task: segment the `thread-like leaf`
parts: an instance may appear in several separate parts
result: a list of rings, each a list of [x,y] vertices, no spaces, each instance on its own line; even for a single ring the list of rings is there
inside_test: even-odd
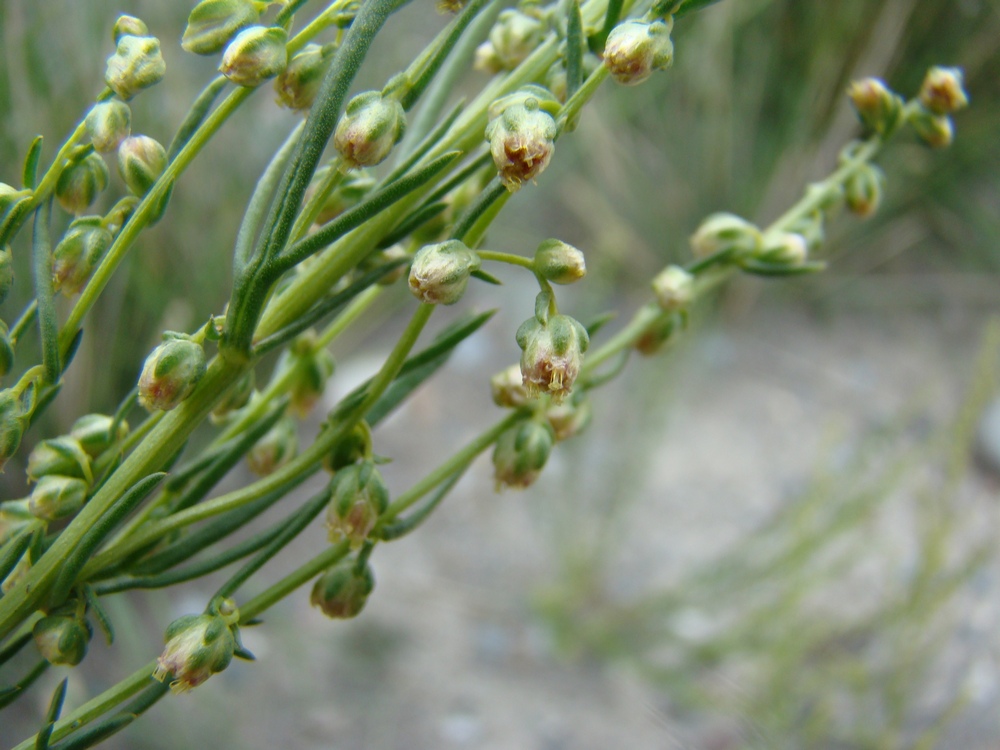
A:
[[[24,188],[33,190],[36,185],[37,171],[41,153],[43,138],[40,134],[32,142],[28,150],[25,161],[22,174],[22,183]]]
[[[50,235],[51,199],[42,204],[36,211],[33,228],[32,249],[35,295],[38,305],[37,313],[42,347],[42,357],[46,382],[51,385],[57,383],[61,374],[58,340],[59,333],[54,300],[52,254]]]

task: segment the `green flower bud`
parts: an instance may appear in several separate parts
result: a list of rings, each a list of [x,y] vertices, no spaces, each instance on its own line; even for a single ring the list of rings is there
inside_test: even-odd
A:
[[[486,129],[486,138],[489,142],[494,162],[503,183],[510,192],[516,192],[525,181],[535,179],[547,166],[554,151],[554,141],[557,131],[555,120],[546,112],[542,110],[538,99],[528,96],[522,103],[512,104],[503,109],[501,114],[490,121]]]
[[[255,389],[255,370],[249,370],[240,377],[237,381],[226,393],[213,409],[210,415],[211,420],[217,424],[222,422],[231,414],[241,409],[250,401]]]
[[[335,472],[330,484],[331,498],[326,517],[326,524],[329,540],[333,543],[348,539],[352,547],[358,548],[369,535],[380,515],[388,506],[389,492],[380,473],[373,462],[369,460],[344,467]]]
[[[74,666],[80,663],[86,655],[92,631],[88,623],[80,621],[73,616],[53,615],[41,618],[35,625],[32,632],[36,646],[41,654],[50,664],[57,665]]]
[[[116,151],[120,144],[131,134],[131,111],[128,105],[124,102],[116,100],[112,100],[95,104],[86,117],[85,122],[88,134],[95,150],[102,154],[108,154]]]
[[[48,521],[54,521],[74,515],[83,505],[87,496],[87,483],[80,479],[53,475],[46,475],[41,478],[29,497],[29,511],[37,518]]]
[[[267,3],[250,0],[201,0],[191,12],[181,42],[182,48],[191,53],[202,55],[211,55],[224,49],[239,31],[258,22],[261,14],[267,7]]]
[[[655,70],[664,70],[670,67],[673,61],[673,44],[670,37],[673,23],[672,18],[665,21],[659,20],[647,23],[643,21],[631,20],[618,24],[609,34],[605,45],[604,56],[604,63],[612,77],[619,83],[626,85],[635,85],[645,81]]]
[[[871,77],[851,82],[847,93],[861,121],[867,129],[884,135],[889,133],[897,126],[903,107],[903,101],[899,96],[886,87],[880,79]]]
[[[110,416],[101,414],[89,414],[81,417],[75,421],[71,428],[70,437],[78,441],[84,452],[92,458],[96,458],[115,444],[125,439],[129,431],[129,424],[123,420],[118,422],[117,428],[113,434],[114,418]]]
[[[522,351],[520,366],[524,385],[532,397],[546,392],[557,404],[570,392],[579,372],[583,354],[589,346],[589,337],[584,327],[577,320],[565,315],[554,315],[543,321],[536,316],[525,321],[517,330],[516,340]]]
[[[0,246],[0,305],[6,299],[13,285],[14,277],[14,270],[12,253],[9,245]]]
[[[504,70],[504,66],[494,46],[491,42],[487,41],[481,44],[476,48],[473,63],[473,68],[490,74],[495,74]]]
[[[131,195],[126,195],[119,200],[105,216],[102,223],[115,236],[129,219],[141,201],[137,196]]]
[[[91,470],[90,457],[79,442],[71,436],[61,436],[56,438],[39,442],[28,456],[27,473],[30,480],[37,481],[45,476],[52,475],[83,479],[89,484],[94,479]]]
[[[675,265],[671,265],[666,268],[655,277],[652,283],[653,291],[659,306],[665,311],[675,311],[687,309],[694,297],[694,277],[682,267]]]
[[[652,322],[633,344],[634,349],[644,356],[652,356],[663,350],[666,345],[674,341],[677,333],[681,332],[683,324],[680,316],[676,315],[660,316]]]
[[[14,360],[14,353],[9,336],[9,330],[6,324],[0,320],[0,379],[8,374],[13,366]]]
[[[11,500],[0,503],[0,547],[30,524],[36,520],[28,508],[28,498],[16,500]]]
[[[449,305],[457,302],[465,292],[471,272],[479,270],[481,263],[478,255],[458,240],[449,240],[442,243],[424,246],[415,254],[411,267],[408,281],[411,292],[424,303]]]
[[[231,600],[224,600],[219,613],[183,616],[171,623],[166,630],[164,650],[158,659],[153,675],[160,683],[171,677],[170,688],[175,693],[184,692],[203,683],[213,674],[223,671],[232,660],[237,643],[233,628],[238,621],[238,612]]]
[[[289,390],[290,402],[289,407],[291,412],[300,417],[306,416],[322,396],[327,382],[334,372],[335,362],[331,353],[324,348],[316,349],[316,333],[310,330],[297,338],[288,351],[283,354],[278,366],[279,372],[292,367],[295,371]]]
[[[219,69],[229,80],[238,85],[248,87],[256,87],[265,81],[278,75],[284,70],[287,64],[287,34],[283,28],[254,25],[242,30],[226,48]]]
[[[942,148],[950,146],[954,138],[954,128],[951,118],[947,115],[935,114],[921,105],[912,113],[910,121],[919,137],[929,146],[933,148]]]
[[[140,91],[158,83],[165,76],[166,66],[162,56],[158,39],[151,36],[137,36],[126,34],[117,39],[117,52],[108,59],[105,78],[106,84],[123,100],[127,101]]]
[[[53,251],[53,280],[54,288],[69,297],[79,293],[85,285],[93,271],[113,242],[112,234],[102,225],[100,217],[82,217],[72,222],[63,237]]]
[[[377,165],[387,158],[393,147],[403,136],[406,126],[405,112],[399,101],[392,97],[384,97],[379,91],[370,91],[356,95],[348,104],[334,134],[334,145],[342,158],[346,169]]]
[[[370,428],[366,421],[360,421],[344,439],[340,440],[328,454],[322,460],[323,467],[331,473],[335,473],[358,462],[371,456],[372,452],[372,438]]]
[[[114,43],[117,47],[123,36],[145,37],[149,35],[149,30],[146,24],[140,19],[136,17],[128,15],[122,15],[117,18],[112,30],[112,35]]]
[[[35,403],[35,389],[33,383],[20,390],[11,387],[0,392],[0,470],[1,472],[7,460],[15,454],[20,444],[21,439],[29,423]]]
[[[573,246],[556,239],[548,239],[541,243],[536,250],[533,266],[535,272],[552,283],[563,285],[571,284],[583,278],[586,274],[585,260],[582,252]]]
[[[205,354],[200,344],[190,340],[181,338],[169,338],[153,350],[146,360],[138,383],[139,401],[147,410],[172,410],[191,393],[206,370]]]
[[[321,47],[315,44],[309,44],[291,59],[285,69],[275,80],[275,88],[279,105],[295,110],[307,110],[311,108],[332,58],[333,47]]]
[[[119,172],[130,192],[137,196],[145,196],[163,173],[167,165],[167,153],[163,146],[153,138],[143,135],[127,137],[120,145],[118,151],[118,162]]]
[[[719,253],[726,252],[738,255],[750,254],[760,249],[762,240],[760,230],[754,225],[738,216],[728,213],[715,213],[706,218],[689,240],[695,258],[705,258]]]
[[[297,423],[291,418],[286,416],[279,419],[271,429],[266,432],[247,454],[247,462],[251,471],[258,476],[268,476],[286,464],[294,458],[298,449]]]
[[[317,607],[329,617],[337,619],[348,619],[357,616],[363,609],[375,585],[374,575],[370,566],[366,563],[361,571],[358,571],[356,561],[349,559],[345,559],[329,569],[317,580],[313,588],[310,599],[312,605]]]
[[[95,153],[90,153],[81,159],[67,164],[59,176],[55,190],[56,196],[63,209],[70,213],[80,214],[94,202],[99,194],[108,186],[109,171],[102,157]]]
[[[552,404],[546,409],[545,416],[548,423],[552,429],[557,442],[561,442],[577,435],[584,431],[592,419],[592,408],[590,399],[585,396],[579,401],[575,398],[565,401],[561,404]]]
[[[500,13],[495,24],[489,34],[489,38],[502,69],[510,70],[516,67],[533,52],[542,40],[545,30],[541,21],[519,10],[509,9]]]
[[[919,94],[919,100],[926,109],[937,115],[945,115],[953,113],[968,105],[968,97],[963,84],[963,72],[961,68],[953,67],[940,67],[936,66],[929,69],[922,84]]]
[[[490,380],[491,393],[494,403],[498,406],[506,408],[518,408],[528,403],[531,398],[523,382],[520,366],[515,364],[496,374]]]
[[[763,237],[762,248],[756,257],[771,263],[778,263],[793,266],[802,265],[808,258],[809,245],[807,239],[801,234],[790,232],[779,231],[765,233]]]
[[[880,205],[882,197],[882,185],[884,177],[880,169],[870,164],[861,164],[850,176],[844,184],[844,191],[846,203],[850,211],[863,218],[871,217]]]
[[[555,441],[555,434],[550,424],[527,420],[506,430],[498,439],[492,456],[496,489],[508,488],[523,489],[534,483],[548,459]]]

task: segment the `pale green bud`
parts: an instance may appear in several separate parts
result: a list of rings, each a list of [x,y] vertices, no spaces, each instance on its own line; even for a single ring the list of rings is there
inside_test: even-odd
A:
[[[498,55],[494,46],[490,41],[486,41],[476,47],[473,64],[473,68],[490,74],[495,74],[504,70],[504,66],[502,61]]]
[[[388,507],[389,493],[381,474],[373,462],[369,460],[344,467],[335,472],[330,484],[331,497],[326,516],[326,525],[329,539],[333,544],[347,539],[353,547],[357,548],[367,539],[380,515]]]
[[[90,458],[78,440],[71,436],[61,436],[56,438],[40,441],[29,454],[26,472],[30,480],[37,481],[45,476],[52,475],[83,479],[89,484],[93,478],[91,470]]]
[[[362,570],[358,571],[356,560],[346,559],[329,569],[317,580],[313,588],[310,599],[312,605],[317,607],[329,617],[337,619],[348,619],[357,616],[363,609],[375,585],[375,580],[371,567],[366,563]]]
[[[903,101],[899,96],[886,87],[880,79],[871,77],[853,81],[850,85],[847,92],[860,119],[867,129],[884,135],[890,133],[898,123],[903,107]]]
[[[580,370],[584,353],[589,345],[589,337],[584,327],[577,320],[565,315],[554,315],[543,321],[536,316],[525,321],[516,331],[516,340],[522,351],[520,366],[524,385],[532,397],[545,393],[558,403],[570,392]]]
[[[294,373],[289,388],[290,402],[289,407],[292,413],[300,417],[307,416],[324,392],[327,382],[334,372],[335,362],[331,353],[325,348],[317,349],[315,332],[311,330],[298,337],[289,349],[283,354],[278,366],[279,372],[293,367]]]
[[[519,10],[509,9],[501,12],[489,34],[489,41],[493,47],[496,57],[503,69],[514,69],[535,50],[544,36],[545,29],[541,21]]]
[[[219,70],[231,81],[240,86],[255,87],[281,73],[287,65],[287,34],[283,28],[254,25],[241,31],[226,48]]]
[[[20,392],[14,388],[8,388],[0,391],[0,470],[1,472],[7,460],[15,454],[20,444],[21,439],[29,423],[35,403],[35,390],[33,385],[29,385]]]
[[[37,621],[32,631],[33,638],[40,653],[46,661],[54,665],[74,666],[80,663],[86,655],[92,631],[88,623],[80,621],[73,616],[61,615],[50,615]]]
[[[266,432],[247,454],[247,462],[251,471],[258,476],[268,476],[292,460],[295,456],[298,449],[297,423],[291,418],[286,416],[279,419],[271,429]]]
[[[154,349],[145,361],[138,385],[139,394],[138,401],[148,410],[172,410],[193,391],[206,369],[205,355],[201,345],[191,340],[180,338],[169,338]]]
[[[687,309],[694,297],[694,276],[681,267],[674,264],[666,268],[655,277],[652,283],[653,291],[659,306],[665,311],[675,311]]]
[[[267,3],[250,0],[203,0],[192,9],[180,44],[186,51],[201,55],[210,55],[220,51],[227,46],[238,32],[248,26],[258,23],[261,14],[267,7]]]
[[[715,213],[706,218],[689,240],[695,258],[703,258],[724,252],[740,255],[753,253],[760,248],[762,239],[760,231],[756,226],[738,216],[728,213]]]
[[[809,244],[805,236],[798,233],[781,231],[765,232],[762,243],[762,250],[757,253],[756,257],[767,262],[783,264],[793,266],[802,265],[808,259]]]
[[[336,444],[332,450],[323,457],[322,462],[323,468],[332,473],[336,473],[342,469],[371,456],[372,452],[372,438],[370,428],[366,421],[361,421],[352,428],[351,432]]]
[[[411,293],[426,304],[443,304],[448,305],[456,303],[464,293],[471,273],[479,269],[481,262],[478,255],[457,239],[422,247],[415,255],[411,267],[408,281]]]
[[[496,489],[508,488],[523,489],[534,483],[548,459],[555,441],[555,434],[550,424],[528,420],[511,427],[501,434],[496,443],[492,456]]]
[[[130,192],[137,196],[144,196],[152,187],[167,167],[167,154],[165,148],[153,138],[143,135],[137,135],[125,139],[120,145],[118,151],[118,162],[119,172]]]
[[[491,393],[494,403],[498,406],[506,408],[517,408],[523,406],[529,402],[531,398],[523,382],[520,366],[515,364],[496,374],[490,380]]]
[[[0,547],[29,525],[36,520],[28,508],[28,498],[16,500],[11,500],[0,503]]]
[[[65,234],[53,251],[53,280],[54,288],[69,297],[79,293],[88,281],[92,272],[113,242],[112,234],[102,225],[100,217],[81,217],[71,223]]]
[[[56,196],[63,209],[70,213],[79,214],[88,208],[108,185],[109,171],[102,157],[95,153],[90,153],[82,158],[66,165],[60,174],[55,189]]]
[[[34,488],[29,498],[29,511],[37,518],[48,521],[54,521],[74,515],[83,505],[87,496],[87,484],[82,479],[52,475],[47,475],[42,477]]]
[[[102,154],[108,154],[116,151],[120,144],[131,134],[131,109],[124,101],[111,100],[95,104],[87,115],[85,122],[88,134],[95,150]]]
[[[656,318],[635,341],[633,345],[634,349],[644,356],[652,356],[663,350],[666,345],[674,341],[676,334],[680,332],[682,324],[680,315],[667,315]]]
[[[247,370],[227,392],[212,410],[210,417],[214,423],[221,423],[231,414],[241,409],[250,401],[255,389],[255,370]]]
[[[277,93],[277,100],[280,105],[293,110],[307,110],[311,108],[332,59],[333,47],[321,47],[315,44],[309,44],[291,59],[283,72],[276,78],[274,86]]]
[[[554,434],[556,441],[561,442],[577,435],[584,431],[592,419],[592,408],[590,399],[585,396],[578,401],[576,397],[567,400],[560,404],[552,404],[546,409],[545,417]]]
[[[115,45],[118,45],[122,37],[127,36],[144,37],[149,35],[149,30],[147,25],[140,19],[136,17],[128,15],[122,15],[117,18],[112,30],[112,37]]]
[[[356,95],[348,104],[334,134],[334,146],[341,155],[346,168],[373,166],[382,162],[390,154],[393,147],[403,136],[406,126],[405,112],[399,101],[393,97],[384,97],[380,91],[370,91]]]
[[[8,295],[13,285],[14,277],[14,270],[12,253],[9,245],[0,246],[0,304],[4,301]]]
[[[942,148],[950,146],[954,138],[954,127],[950,116],[943,114],[935,114],[922,105],[912,113],[910,121],[919,137],[929,146],[933,148]]]
[[[655,70],[664,70],[670,67],[673,61],[673,44],[670,37],[673,23],[672,18],[665,21],[658,20],[651,22],[631,20],[618,24],[609,34],[605,45],[604,56],[604,63],[612,77],[619,83],[626,85],[635,85],[645,81]]]
[[[140,91],[158,83],[165,76],[166,66],[162,56],[158,39],[151,36],[135,36],[126,34],[117,38],[117,52],[108,59],[105,80],[107,85],[123,100],[127,101]]]
[[[110,416],[101,414],[89,414],[81,417],[75,421],[70,430],[70,436],[78,442],[86,454],[92,458],[96,458],[109,448],[122,440],[128,435],[129,426],[126,421],[120,420],[113,435],[114,418]]]
[[[844,192],[846,203],[850,211],[863,218],[867,218],[873,215],[881,203],[882,197],[884,176],[880,169],[870,164],[862,164],[853,172],[844,184]]]
[[[152,676],[161,682],[171,678],[170,687],[174,693],[184,692],[203,683],[213,674],[223,671],[231,662],[237,645],[236,637],[232,628],[238,620],[238,613],[230,600],[223,600],[226,613],[183,616],[171,623],[166,630],[164,650],[157,660],[157,664]]]
[[[535,179],[547,166],[554,152],[554,142],[557,132],[555,120],[545,111],[541,109],[541,101],[529,96],[522,102],[508,106],[488,124],[485,135],[490,144],[491,153],[502,182],[510,192],[516,192],[525,181]]]
[[[535,272],[552,283],[563,285],[573,283],[583,278],[586,274],[585,258],[582,252],[576,248],[557,239],[547,239],[539,245],[534,256],[533,268]]]
[[[946,115],[956,112],[968,105],[968,97],[963,84],[963,72],[961,68],[953,67],[940,67],[936,66],[929,69],[922,84],[919,94],[919,100],[926,109],[937,115]]]

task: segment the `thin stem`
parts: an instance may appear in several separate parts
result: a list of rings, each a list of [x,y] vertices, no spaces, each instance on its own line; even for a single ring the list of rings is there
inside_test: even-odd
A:
[[[347,556],[349,549],[348,541],[344,540],[321,553],[241,606],[240,607],[240,622],[244,623],[255,618],[292,592],[329,567]]]
[[[37,299],[33,299],[25,309],[10,330],[9,340],[12,347],[16,347],[21,338],[34,322],[37,314]]]
[[[533,259],[510,253],[496,251],[480,250],[476,250],[477,254],[482,260],[499,262],[522,267],[534,271],[534,263]]]

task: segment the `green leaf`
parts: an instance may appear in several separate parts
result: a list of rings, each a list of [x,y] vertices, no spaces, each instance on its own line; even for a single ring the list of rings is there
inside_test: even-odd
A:
[[[92,586],[86,584],[83,588],[84,596],[97,621],[98,625],[105,637],[106,641],[110,646],[114,641],[114,630],[108,614],[101,603]]]
[[[32,249],[35,295],[38,305],[38,317],[42,347],[42,355],[46,384],[57,384],[61,375],[58,339],[59,332],[54,301],[52,255],[50,235],[51,199],[42,204],[36,211],[33,230]]]
[[[762,261],[751,259],[741,261],[740,266],[745,272],[755,275],[770,277],[785,277],[802,275],[820,272],[827,268],[827,264],[821,261],[807,262],[795,265]]]
[[[584,42],[583,33],[583,25],[579,0],[566,0],[567,29],[566,46],[566,53],[567,99],[573,95],[579,88],[583,81],[584,76],[583,65]]]
[[[98,723],[86,730],[79,733],[75,736],[51,746],[50,750],[81,750],[92,747],[116,733],[133,722],[138,716],[131,714],[120,713]]]
[[[22,529],[13,537],[6,542],[0,549],[0,580],[5,579],[19,562],[32,540],[36,526],[29,525]]]
[[[68,682],[68,678],[64,678],[56,688],[51,699],[47,713],[45,723],[41,731],[36,735],[35,750],[48,750],[49,746],[49,740],[54,729],[54,725],[60,714],[62,709],[66,693]]]
[[[498,286],[501,286],[503,282],[499,279],[491,274],[481,269],[472,271],[470,275],[475,278],[490,284]]]
[[[42,135],[38,135],[33,141],[28,150],[25,161],[22,174],[22,183],[24,188],[34,190],[36,185],[37,173],[43,139]]]
[[[617,317],[617,312],[613,311],[608,311],[597,316],[589,320],[584,326],[585,329],[591,338],[607,324]]]

